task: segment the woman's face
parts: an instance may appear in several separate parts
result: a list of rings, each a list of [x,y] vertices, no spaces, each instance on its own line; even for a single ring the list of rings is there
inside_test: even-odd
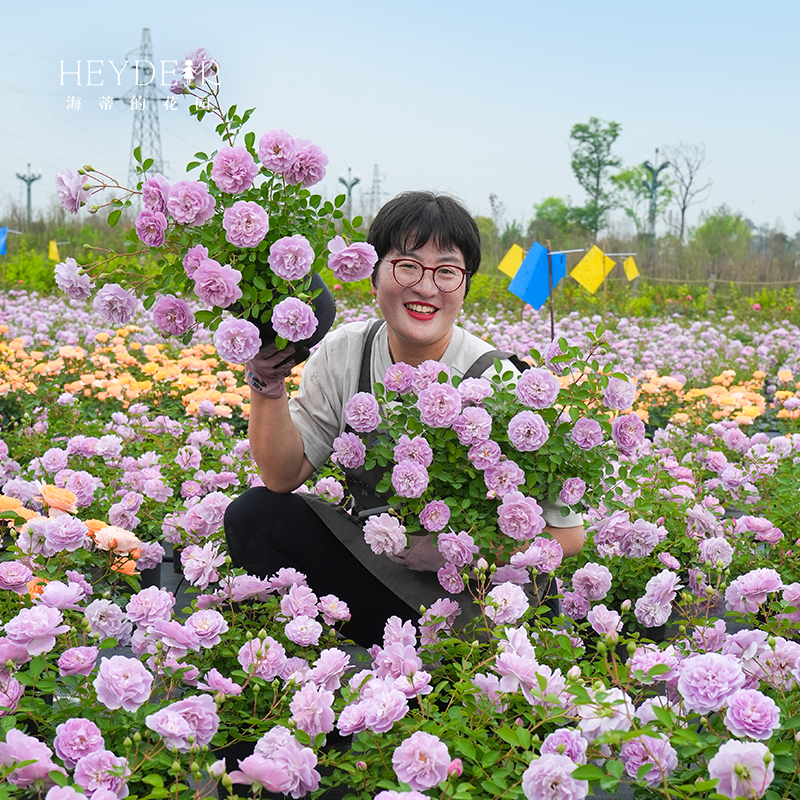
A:
[[[447,293],[440,291],[433,281],[433,272],[425,271],[422,280],[413,287],[399,285],[394,278],[390,259],[409,257],[428,267],[436,267],[448,264],[465,268],[463,254],[457,249],[441,251],[430,240],[420,248],[403,252],[395,250],[389,251],[380,265],[375,283],[376,299],[387,324],[390,349],[394,361],[401,361],[416,366],[428,359],[438,360],[442,357],[450,341],[453,325],[463,302],[465,290],[465,282],[455,291]]]

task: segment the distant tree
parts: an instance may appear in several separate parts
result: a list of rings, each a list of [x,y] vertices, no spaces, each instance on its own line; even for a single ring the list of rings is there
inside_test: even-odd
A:
[[[674,200],[679,212],[679,222],[677,226],[677,237],[682,241],[684,236],[686,223],[686,213],[689,207],[705,201],[707,197],[706,193],[712,185],[712,180],[701,180],[698,173],[705,165],[706,158],[704,145],[699,145],[682,142],[665,149],[665,155],[671,166],[671,172],[674,184]]]
[[[694,233],[691,243],[692,249],[699,258],[706,263],[709,286],[709,293],[713,295],[714,283],[721,275],[722,267],[730,267],[736,262],[744,258],[748,252],[752,238],[750,227],[740,214],[733,214],[727,206],[723,205],[713,213],[701,216],[701,223]]]
[[[646,233],[650,224],[651,173],[642,165],[625,168],[610,178],[614,191],[612,198],[616,206],[623,210],[635,225],[637,234]],[[670,180],[665,176],[661,176],[656,192],[656,216],[663,214],[673,198],[672,185]]]
[[[621,132],[621,124],[614,122],[606,123],[592,116],[588,123],[580,123],[573,126],[570,137],[575,143],[572,154],[571,167],[578,182],[588,195],[588,203],[579,211],[580,223],[596,237],[598,232],[603,226],[606,213],[613,205],[608,185],[611,170],[620,166],[621,160],[612,154],[612,147]]]
[[[571,206],[569,197],[565,200],[559,197],[552,196],[546,198],[533,206],[535,214],[532,224],[541,227],[548,226],[565,237],[575,225],[575,209]]]

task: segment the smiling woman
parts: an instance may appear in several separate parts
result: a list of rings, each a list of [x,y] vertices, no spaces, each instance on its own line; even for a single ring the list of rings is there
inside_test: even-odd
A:
[[[480,260],[480,237],[473,218],[455,199],[426,192],[410,192],[393,199],[378,212],[367,238],[379,257],[370,280],[385,322],[370,321],[346,324],[329,333],[304,368],[298,395],[287,400],[284,378],[294,361],[292,352],[266,348],[245,368],[251,388],[250,444],[265,486],[254,487],[228,506],[224,527],[233,563],[263,577],[287,567],[301,571],[317,596],[334,595],[348,605],[353,617],[342,632],[367,647],[379,641],[390,615],[416,622],[421,604],[429,608],[447,595],[436,574],[446,563],[432,536],[414,536],[407,547],[405,531],[397,520],[381,513],[388,511],[386,498],[374,492],[382,470],[364,471],[362,458],[343,462],[339,446],[350,430],[363,430],[351,409],[377,403],[369,392],[401,365],[421,381],[430,375],[434,385],[439,367],[460,378],[492,374],[494,357],[503,355],[454,324]],[[345,470],[354,503],[351,513],[312,495],[292,493],[332,456]],[[541,500],[546,530],[560,542],[567,556],[579,551],[584,537],[579,514],[562,515],[556,506]],[[453,597],[464,621],[474,615],[473,603],[467,591]],[[397,542],[388,554],[374,546],[377,540]],[[457,414],[462,409],[458,393],[453,389]],[[387,519],[396,525],[389,531]]]

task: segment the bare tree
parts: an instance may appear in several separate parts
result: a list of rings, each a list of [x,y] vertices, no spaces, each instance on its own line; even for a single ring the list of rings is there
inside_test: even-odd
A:
[[[708,195],[703,196],[710,188],[713,182],[709,179],[701,183],[698,174],[706,164],[705,145],[690,144],[682,141],[677,145],[666,148],[665,154],[672,168],[674,199],[679,211],[678,235],[682,242],[684,236],[686,213],[688,208],[706,200]]]

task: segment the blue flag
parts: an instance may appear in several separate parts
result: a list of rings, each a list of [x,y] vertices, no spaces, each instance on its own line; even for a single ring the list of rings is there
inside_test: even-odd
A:
[[[0,255],[6,255],[6,242],[8,230],[8,227],[0,227]]]
[[[508,290],[537,310],[549,299],[550,287],[548,272],[548,253],[546,248],[538,243],[533,243],[526,256],[511,282]],[[551,255],[553,289],[566,274],[566,253]]]

